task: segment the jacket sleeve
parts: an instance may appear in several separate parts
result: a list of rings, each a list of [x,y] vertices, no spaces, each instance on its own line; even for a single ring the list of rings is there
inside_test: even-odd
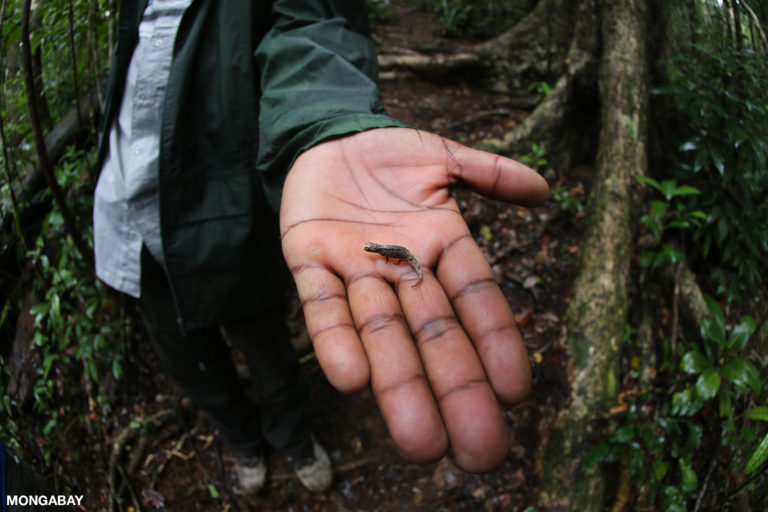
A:
[[[400,122],[386,115],[380,97],[377,80],[378,70],[375,52],[370,35],[364,0],[277,0],[273,2],[271,27],[256,49],[256,61],[261,74],[261,92],[259,122],[259,148],[257,169],[263,176],[268,199],[273,207],[278,207],[284,179],[293,162],[301,152],[322,141],[337,136],[384,126],[403,126]]]

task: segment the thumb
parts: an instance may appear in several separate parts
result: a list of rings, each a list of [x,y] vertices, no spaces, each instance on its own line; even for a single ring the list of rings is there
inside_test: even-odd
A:
[[[490,198],[525,206],[538,206],[545,202],[549,194],[549,188],[544,178],[535,171],[516,161],[502,156],[471,148],[450,140],[444,139],[445,146],[449,154],[448,170],[452,178],[472,190]]]

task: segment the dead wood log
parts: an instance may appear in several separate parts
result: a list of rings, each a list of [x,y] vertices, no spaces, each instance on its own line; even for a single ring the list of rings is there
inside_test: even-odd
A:
[[[52,165],[56,164],[65,154],[69,146],[92,135],[93,131],[89,124],[80,124],[78,112],[83,112],[83,117],[94,118],[100,106],[95,92],[80,100],[78,105],[73,106],[45,138],[45,145],[48,157]],[[15,196],[20,204],[24,204],[46,186],[46,179],[41,166],[34,160],[30,165],[17,171],[21,181],[12,184]],[[6,229],[11,221],[13,209],[3,201],[2,208],[2,230]]]
[[[463,74],[474,69],[480,69],[484,66],[481,54],[477,52],[463,52],[455,54],[439,54],[427,55],[415,52],[410,52],[402,54],[390,54],[378,56],[379,70],[385,73],[392,70],[408,71],[438,81],[453,77],[457,74]]]
[[[632,187],[638,176],[646,173],[646,141],[649,75],[645,54],[646,6],[642,0],[615,1],[603,0],[599,2],[603,48],[600,70],[600,132],[596,169],[580,251],[579,272],[574,282],[565,322],[563,344],[569,355],[570,404],[558,414],[539,454],[539,488],[542,505],[553,509],[591,511],[601,510],[604,501],[605,477],[597,468],[585,470],[586,460],[600,431],[598,419],[616,403],[620,347],[628,310],[628,283],[633,232]]]

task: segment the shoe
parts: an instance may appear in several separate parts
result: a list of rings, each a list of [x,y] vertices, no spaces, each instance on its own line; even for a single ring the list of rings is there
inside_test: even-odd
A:
[[[329,455],[312,434],[311,439],[313,446],[313,455],[312,457],[293,462],[294,471],[303,485],[309,490],[313,492],[319,493],[328,489],[332,483],[333,471]]]
[[[235,469],[238,479],[240,489],[243,494],[253,494],[262,489],[266,480],[267,470],[267,466],[266,461],[263,455],[259,455],[249,457],[237,456],[237,461]]]

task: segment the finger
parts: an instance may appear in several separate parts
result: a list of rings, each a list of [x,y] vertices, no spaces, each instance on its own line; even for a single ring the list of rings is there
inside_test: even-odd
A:
[[[514,203],[524,206],[535,206],[545,203],[549,193],[549,188],[544,178],[535,171],[516,161],[502,156],[474,149],[455,142],[444,139],[446,147],[450,155],[448,170],[454,178],[460,180],[469,188],[488,197]]]
[[[371,370],[371,386],[391,435],[402,456],[408,460],[417,463],[430,463],[444,455],[448,447],[448,438],[440,413],[425,376],[418,353],[412,340],[397,298],[389,284],[374,276],[363,276],[349,284],[349,295],[354,319],[363,342]]]
[[[399,283],[398,291],[401,303],[418,348],[430,383],[446,426],[457,464],[466,471],[479,472],[491,470],[499,464],[507,452],[507,436],[506,429],[499,407],[476,352],[454,314],[450,304],[438,282],[430,275],[426,275],[420,286],[414,289],[404,282]]]
[[[484,256],[471,237],[467,235],[447,246],[441,256],[437,271],[439,280],[445,289],[464,328],[475,346],[496,395],[505,403],[515,403],[524,399],[530,391],[531,371],[526,350],[511,310],[503,294],[496,283],[494,275]]]
[[[319,264],[291,268],[303,309],[308,333],[312,341],[317,359],[327,377],[333,386],[345,393],[359,392],[368,386],[370,374],[369,365],[350,312],[344,285],[336,276]]]

